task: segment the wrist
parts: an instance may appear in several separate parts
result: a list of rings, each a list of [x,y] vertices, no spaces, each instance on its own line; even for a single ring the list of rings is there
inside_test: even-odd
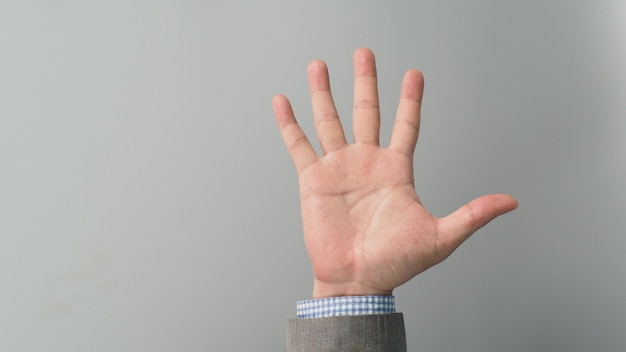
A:
[[[393,294],[393,290],[386,290],[378,289],[355,283],[328,283],[316,279],[314,282],[312,297],[314,299],[348,296],[388,296]]]

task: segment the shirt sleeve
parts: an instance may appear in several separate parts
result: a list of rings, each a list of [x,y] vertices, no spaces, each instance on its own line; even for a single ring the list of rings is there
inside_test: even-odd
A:
[[[375,314],[386,314],[395,313],[395,297],[391,295],[385,295],[383,296],[349,296],[335,297],[298,301],[297,304],[297,318],[301,319],[330,317]]]

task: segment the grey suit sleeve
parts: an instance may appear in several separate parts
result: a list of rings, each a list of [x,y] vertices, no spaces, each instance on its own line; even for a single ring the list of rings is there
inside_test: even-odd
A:
[[[387,314],[330,317],[326,318],[296,319],[289,320],[287,327],[287,352],[355,351],[364,352],[384,351],[389,352],[406,352],[406,338],[402,313]]]

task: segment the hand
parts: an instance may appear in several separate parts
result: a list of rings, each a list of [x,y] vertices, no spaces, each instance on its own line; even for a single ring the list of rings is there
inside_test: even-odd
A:
[[[517,208],[517,201],[509,195],[488,195],[477,198],[446,217],[436,218],[425,209],[415,191],[413,172],[413,155],[418,136],[423,88],[423,76],[418,70],[409,70],[405,75],[389,148],[379,146],[379,131],[380,121],[375,61],[373,53],[367,49],[358,49],[354,55],[354,99],[353,116],[354,144],[347,143],[331,94],[327,66],[321,61],[313,61],[307,68],[316,129],[324,155],[318,156],[296,121],[289,101],[282,95],[274,96],[273,107],[277,124],[298,172],[305,243],[313,267],[314,279],[313,298],[354,295],[386,295],[421,272],[445,259],[470,235],[496,217]]]

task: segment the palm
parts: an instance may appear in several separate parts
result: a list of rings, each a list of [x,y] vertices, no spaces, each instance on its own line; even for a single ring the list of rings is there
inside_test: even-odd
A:
[[[384,293],[389,293],[395,288],[436,262],[435,253],[437,234],[435,221],[420,203],[413,186],[411,162],[405,155],[389,150],[366,145],[349,145],[312,165],[300,174],[301,198],[306,245],[312,262],[316,280],[331,284],[351,282]]]
[[[516,202],[512,197],[504,195],[483,196],[464,206],[446,218],[436,219],[422,206],[414,189],[412,156],[419,130],[419,114],[424,80],[418,71],[408,71],[405,77],[390,146],[382,149],[378,144],[379,120],[376,73],[373,55],[367,49],[355,52],[355,75],[354,144],[347,143],[332,100],[326,67],[322,62],[313,62],[309,68],[309,79],[317,132],[324,152],[324,157],[317,157],[303,131],[298,126],[288,101],[283,96],[277,96],[274,101],[276,120],[299,173],[302,213],[306,246],[312,263],[315,278],[314,297],[345,295],[390,294],[393,289],[445,258],[472,233],[497,216],[515,208]]]

